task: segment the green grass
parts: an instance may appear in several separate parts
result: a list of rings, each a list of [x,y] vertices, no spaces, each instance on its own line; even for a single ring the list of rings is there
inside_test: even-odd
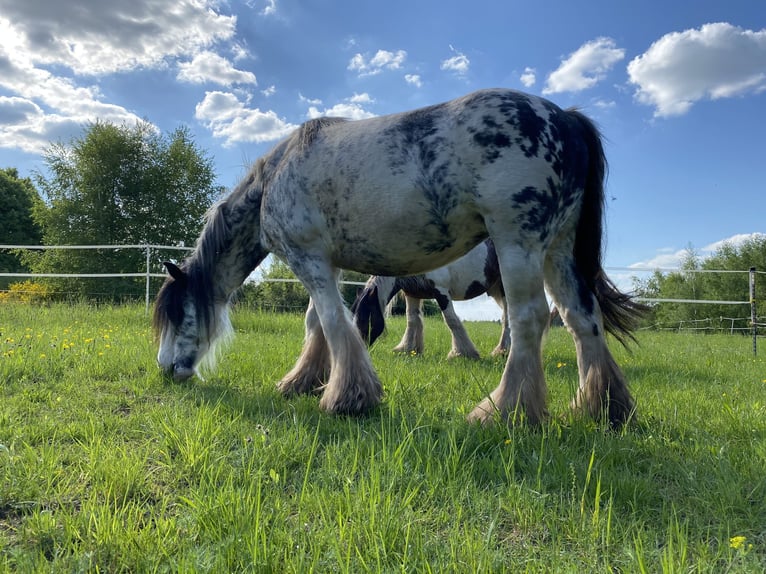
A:
[[[538,428],[478,428],[467,425],[463,417],[499,381],[502,359],[446,360],[449,335],[439,319],[427,319],[426,352],[420,356],[395,356],[390,353],[405,325],[397,318],[371,353],[387,392],[383,406],[363,418],[330,417],[318,411],[316,396],[284,400],[274,384],[293,364],[302,342],[302,317],[239,312],[233,316],[238,335],[222,357],[217,372],[203,380],[181,385],[162,380],[154,362],[155,348],[142,307],[31,306],[4,304],[0,312],[0,572],[763,572],[766,560],[766,348],[754,359],[749,341],[743,337],[639,333],[640,346],[630,355],[615,345],[615,355],[627,374],[640,407],[637,420],[622,432],[610,432],[568,414],[577,371],[573,344],[565,330],[553,329],[544,348],[552,419]],[[485,356],[495,345],[499,325],[470,322],[468,331]]]

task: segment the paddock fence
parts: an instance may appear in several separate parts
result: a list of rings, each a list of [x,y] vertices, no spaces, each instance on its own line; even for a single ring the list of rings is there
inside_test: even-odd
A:
[[[753,267],[748,270],[693,270],[669,268],[607,267],[606,271],[612,274],[630,274],[632,278],[643,273],[672,273],[691,274],[704,273],[727,274],[746,274],[749,278],[749,293],[743,293],[743,300],[676,299],[664,298],[637,298],[642,302],[652,305],[663,303],[727,306],[750,306],[750,317],[728,317],[723,315],[684,320],[672,325],[664,324],[649,325],[645,329],[708,332],[726,332],[732,334],[752,334],[754,354],[756,350],[757,338],[766,327],[766,317],[758,316],[756,308],[756,278],[766,274]],[[144,284],[144,303],[148,314],[155,291],[152,287],[152,279],[163,279],[166,275],[161,265],[163,260],[181,258],[194,248],[179,245],[131,244],[125,245],[12,245],[0,244],[0,252],[10,252],[58,250],[96,250],[107,251],[138,250],[144,254],[144,267],[133,272],[73,273],[48,273],[0,272],[0,276],[12,279],[59,278],[83,279],[87,278],[100,279],[117,278],[142,279]],[[262,281],[292,283],[300,283],[295,279],[269,279],[257,278]],[[342,284],[363,285],[359,282],[343,280]]]

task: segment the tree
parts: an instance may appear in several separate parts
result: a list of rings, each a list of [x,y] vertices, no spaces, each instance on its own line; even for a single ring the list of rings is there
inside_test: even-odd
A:
[[[761,271],[766,270],[766,235],[757,235],[738,245],[725,243],[711,256],[702,260],[690,249],[682,262],[682,271],[666,274],[655,272],[650,278],[636,284],[638,295],[649,298],[686,299],[747,302],[749,297],[749,268],[754,267]],[[657,324],[675,327],[684,322],[707,320],[710,327],[721,328],[731,325],[730,319],[734,318],[739,327],[747,326],[751,311],[749,305],[659,303],[653,307],[652,321]],[[766,281],[759,281],[756,288],[757,315],[766,316]],[[731,271],[737,273],[696,273],[692,271]]]
[[[0,244],[37,245],[43,240],[41,230],[34,220],[32,215],[34,206],[42,202],[30,179],[26,178],[20,178],[16,169],[12,168],[0,169]],[[0,272],[7,273],[16,273],[29,271],[16,252],[0,251]],[[0,277],[0,289],[6,289],[11,282],[12,278]]]
[[[271,257],[271,263],[262,273],[263,280],[257,283],[249,283],[244,286],[240,294],[239,300],[246,305],[270,311],[305,312],[310,298],[308,293],[301,283],[295,281],[296,277],[285,262],[276,257]]]
[[[215,177],[212,162],[196,145],[187,128],[179,128],[166,135],[159,134],[151,124],[143,122],[131,126],[97,122],[87,126],[82,136],[67,143],[51,144],[43,153],[48,175],[38,174],[36,180],[45,201],[33,211],[35,218],[43,230],[43,240],[48,245],[177,244],[193,244],[200,232],[205,212],[222,189],[214,184]],[[137,250],[78,251],[53,250],[29,256],[30,267],[39,272],[93,273],[104,272],[125,273],[142,271],[145,267],[145,255]],[[97,279],[92,281],[58,282],[67,292],[102,293],[111,298],[142,293],[141,281]]]

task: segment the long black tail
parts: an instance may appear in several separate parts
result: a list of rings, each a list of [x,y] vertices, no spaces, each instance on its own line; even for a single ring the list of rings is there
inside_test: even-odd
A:
[[[602,267],[605,195],[604,184],[606,178],[608,167],[603,148],[601,134],[591,120],[577,110],[568,110],[571,115],[579,121],[582,126],[589,150],[589,160],[588,173],[580,217],[578,224],[573,252],[577,267],[588,287],[594,294],[602,312],[604,323],[604,328],[626,346],[629,340],[636,341],[633,333],[641,318],[648,308],[634,300],[630,295],[622,293],[608,277]]]

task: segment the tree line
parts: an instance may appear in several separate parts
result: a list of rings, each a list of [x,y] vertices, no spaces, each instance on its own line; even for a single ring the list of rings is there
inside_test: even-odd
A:
[[[739,244],[725,243],[710,256],[703,258],[691,247],[686,250],[679,271],[667,273],[656,271],[646,279],[640,280],[634,279],[634,288],[638,296],[653,299],[669,299],[743,302],[743,304],[733,305],[721,303],[681,303],[665,302],[652,304],[645,321],[646,325],[661,328],[697,327],[713,330],[738,329],[745,332],[751,328],[750,285],[749,269],[753,267],[762,272],[766,272],[766,234],[755,235]],[[758,274],[756,278],[755,295],[756,313],[760,323],[766,322],[766,275]],[[759,332],[764,333],[765,329],[761,328]]]
[[[212,158],[195,143],[188,129],[182,127],[163,135],[147,122],[129,125],[98,122],[85,126],[82,134],[66,143],[53,143],[43,152],[44,171],[35,172],[31,178],[21,178],[15,168],[0,169],[0,244],[35,245],[111,245],[130,244],[193,245],[200,233],[207,209],[226,192],[216,181]],[[754,266],[766,272],[766,234],[737,245],[725,244],[713,256],[703,259],[689,249],[679,272],[656,273],[644,280],[634,280],[636,295],[648,298],[681,299],[746,300],[748,294],[748,274],[702,274],[695,271],[715,269],[745,271]],[[92,251],[78,250],[0,250],[0,272],[65,273],[133,273],[145,271],[146,255],[135,249],[108,249]],[[114,279],[56,278],[20,281],[0,276],[0,291],[33,291],[49,298],[61,293],[71,297],[119,301],[144,296],[144,279],[120,278]],[[738,317],[745,322],[751,312],[747,306],[660,303],[652,306],[646,325],[671,326],[704,318]],[[302,311],[308,302],[308,294],[299,283],[263,282],[244,286],[239,300],[245,304],[269,309]],[[275,259],[262,275],[266,280],[295,278],[285,263]],[[757,284],[758,316],[766,316],[766,279]],[[156,253],[150,262],[152,272],[163,273],[162,260],[169,255]],[[358,288],[353,285],[343,286],[343,296],[350,304]],[[367,277],[355,272],[344,272],[344,280],[363,282]],[[427,310],[439,312],[432,304]],[[159,289],[159,279],[151,287]]]

